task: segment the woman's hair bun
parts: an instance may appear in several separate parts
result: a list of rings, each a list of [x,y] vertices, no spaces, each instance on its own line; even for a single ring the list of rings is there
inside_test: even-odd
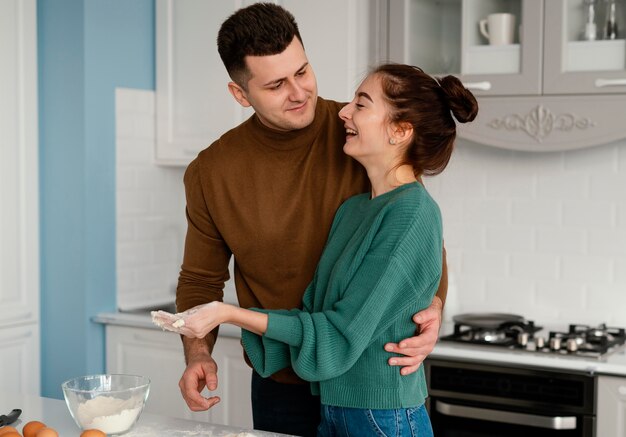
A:
[[[458,122],[465,123],[474,120],[478,112],[478,104],[476,99],[473,94],[469,91],[457,77],[449,75],[439,79],[440,85],[448,101],[448,104],[453,115]]]

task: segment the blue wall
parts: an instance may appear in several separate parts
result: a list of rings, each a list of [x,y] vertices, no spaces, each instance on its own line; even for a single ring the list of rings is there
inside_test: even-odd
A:
[[[60,383],[71,377],[104,371],[104,331],[102,326],[92,323],[89,318],[100,312],[116,310],[115,245],[115,87],[154,89],[154,0],[38,0],[38,29],[41,238],[41,390],[43,396],[62,398]]]

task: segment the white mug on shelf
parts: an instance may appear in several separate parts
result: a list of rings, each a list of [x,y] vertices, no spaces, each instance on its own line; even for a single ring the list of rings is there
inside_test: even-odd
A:
[[[487,18],[479,21],[479,26],[481,34],[488,39],[490,45],[504,45],[513,44],[514,39],[515,19],[515,15],[508,13],[495,13],[487,16]]]

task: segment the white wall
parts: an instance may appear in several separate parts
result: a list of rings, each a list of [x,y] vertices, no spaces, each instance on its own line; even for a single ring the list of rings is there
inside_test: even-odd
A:
[[[626,141],[577,151],[547,154],[506,151],[459,140],[451,163],[442,175],[427,180],[426,185],[440,205],[444,219],[444,233],[452,281],[450,303],[455,312],[484,311],[513,312],[542,323],[554,322],[626,325]]]
[[[550,154],[513,152],[470,143],[459,140],[451,163],[442,175],[426,179],[425,183],[441,207],[451,280],[447,313],[474,311],[515,312],[540,323],[602,323],[626,327],[626,141],[577,151]],[[117,259],[118,307],[129,308],[172,301],[180,263],[185,230],[183,176],[184,168],[158,167],[153,164],[154,131],[154,92],[123,89],[117,92]],[[229,300],[235,300],[230,284]]]

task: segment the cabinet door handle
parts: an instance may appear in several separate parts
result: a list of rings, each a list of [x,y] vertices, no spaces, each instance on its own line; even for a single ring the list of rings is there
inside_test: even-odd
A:
[[[605,79],[599,78],[601,79],[596,79],[595,84],[596,87],[619,86],[626,86],[626,78],[618,79]]]
[[[482,81],[484,82],[471,82],[462,84],[468,89],[471,90],[483,90],[487,91],[491,89],[491,83],[487,81]]]
[[[436,410],[443,415],[452,416],[518,425],[532,426],[541,428],[558,430],[569,429],[576,429],[577,418],[573,416],[564,417],[560,416],[545,416],[496,410],[450,404],[438,401],[436,403]]]

